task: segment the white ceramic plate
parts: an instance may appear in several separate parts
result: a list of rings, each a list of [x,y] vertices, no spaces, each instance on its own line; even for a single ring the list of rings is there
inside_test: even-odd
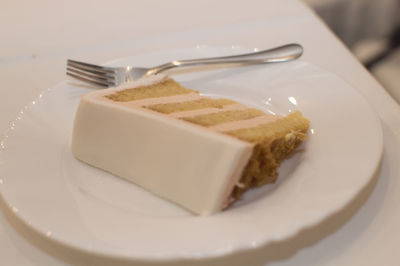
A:
[[[309,139],[298,152],[281,166],[278,183],[247,192],[244,198],[229,209],[213,216],[203,217],[193,216],[184,210],[149,193],[133,184],[77,161],[72,156],[69,150],[69,144],[75,110],[82,94],[93,89],[68,81],[46,91],[23,110],[13,124],[1,145],[0,162],[0,192],[7,206],[30,228],[38,232],[51,241],[96,254],[127,259],[165,260],[172,259],[213,257],[253,248],[275,241],[284,240],[296,234],[300,230],[314,225],[346,205],[368,183],[379,163],[382,151],[382,135],[380,123],[374,112],[360,95],[341,79],[306,62],[297,61],[283,64],[259,66],[181,75],[174,77],[187,87],[194,88],[205,94],[232,98],[272,113],[286,114],[297,108],[311,120]],[[170,60],[248,52],[244,49],[204,47],[169,51],[117,60],[113,65],[126,65],[150,66]]]

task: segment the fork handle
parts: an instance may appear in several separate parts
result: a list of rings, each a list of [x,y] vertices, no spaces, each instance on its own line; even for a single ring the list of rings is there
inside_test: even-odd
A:
[[[179,67],[212,65],[221,64],[245,65],[258,64],[281,62],[293,60],[301,56],[303,52],[303,47],[298,44],[289,44],[281,46],[275,48],[249,53],[237,55],[197,59],[177,60],[164,64],[155,67],[149,70],[148,73],[157,74],[170,69]]]

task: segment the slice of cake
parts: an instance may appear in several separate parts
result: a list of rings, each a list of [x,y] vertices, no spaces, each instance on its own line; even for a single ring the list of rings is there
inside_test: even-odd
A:
[[[91,92],[83,96],[76,114],[72,138],[71,149],[75,157],[82,161],[128,180],[162,197],[178,204],[197,214],[205,215],[217,212],[227,207],[241,196],[243,192],[252,187],[274,182],[277,177],[277,169],[282,161],[306,138],[309,122],[297,111],[285,117],[268,114],[228,99],[218,99],[202,96],[196,91],[185,88],[167,76],[157,75],[118,87]]]

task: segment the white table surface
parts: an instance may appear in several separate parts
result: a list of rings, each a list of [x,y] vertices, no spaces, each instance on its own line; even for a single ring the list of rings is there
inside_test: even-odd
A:
[[[372,182],[354,202],[316,227],[307,229],[288,241],[273,244],[251,252],[237,254],[211,261],[197,261],[175,262],[167,265],[381,265],[399,265],[400,253],[397,249],[400,244],[400,217],[398,204],[400,200],[400,110],[397,104],[314,14],[302,3],[296,0],[202,1],[171,0],[167,1],[70,1],[4,1],[0,10],[0,36],[1,40],[0,59],[0,133],[4,133],[19,111],[42,91],[65,79],[65,64],[67,57],[99,63],[118,58],[156,50],[200,45],[239,46],[251,48],[265,48],[292,42],[299,42],[306,48],[302,60],[310,62],[341,77],[362,94],[376,111],[381,119],[384,131],[384,154],[381,166]],[[28,266],[35,265],[131,265],[130,263],[113,261],[83,255],[77,252],[62,250],[42,240],[16,222],[5,210],[0,216],[0,264]]]

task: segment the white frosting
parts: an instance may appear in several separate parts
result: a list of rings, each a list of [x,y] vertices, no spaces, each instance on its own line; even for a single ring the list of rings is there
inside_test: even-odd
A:
[[[98,91],[84,95],[77,111],[72,138],[71,149],[75,157],[87,163],[129,180],[158,195],[182,206],[197,214],[205,215],[217,212],[223,208],[227,198],[240,177],[243,170],[251,155],[253,146],[248,143],[177,119],[169,118],[164,115],[114,102],[100,99],[99,95],[109,94],[121,89],[132,88],[132,84],[121,87]],[[142,86],[155,80],[135,82],[134,86]]]
[[[226,105],[221,108],[208,108],[200,109],[185,111],[177,112],[169,114],[170,117],[178,118],[191,117],[215,113],[223,111],[243,110],[248,108],[247,106],[240,104],[232,104],[230,105]]]

